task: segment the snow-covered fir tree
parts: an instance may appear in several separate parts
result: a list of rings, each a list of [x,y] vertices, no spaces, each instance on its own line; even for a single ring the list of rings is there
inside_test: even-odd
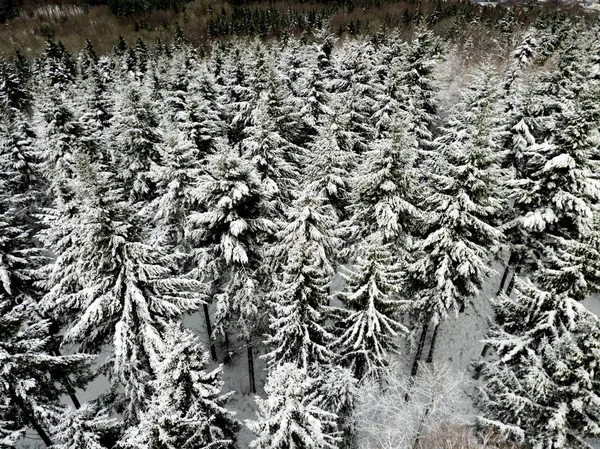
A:
[[[272,349],[267,355],[270,366],[288,362],[293,363],[307,371],[312,364],[325,365],[332,362],[333,354],[328,346],[333,337],[325,328],[324,308],[328,303],[328,296],[333,269],[331,260],[341,242],[334,232],[335,219],[329,207],[323,204],[325,200],[317,194],[310,191],[301,195],[288,210],[288,223],[277,235],[278,242],[272,252],[278,277],[270,296],[270,304],[271,318],[270,323],[271,335],[266,342]]]
[[[355,377],[360,380],[368,376],[378,378],[389,365],[391,355],[396,351],[400,335],[409,331],[398,321],[407,304],[399,299],[402,270],[402,265],[395,259],[394,246],[390,243],[384,243],[379,235],[375,234],[364,244],[359,255],[351,268],[343,268],[341,273],[346,282],[345,290],[337,295],[347,308],[334,311],[338,318],[335,326],[337,331],[336,340],[333,344],[339,356],[339,361],[350,368]]]
[[[290,449],[294,448],[315,449],[335,448],[337,437],[324,432],[325,426],[336,419],[336,415],[326,412],[318,407],[304,402],[305,396],[311,388],[312,380],[308,375],[305,369],[299,368],[294,363],[285,363],[275,368],[270,374],[265,389],[267,399],[255,398],[259,408],[257,421],[246,420],[246,424],[258,437],[250,443],[250,448],[261,449]]]
[[[529,281],[517,281],[516,299],[509,298],[504,295],[494,302],[494,320],[486,342],[496,351],[497,359],[482,363],[483,382],[479,403],[482,410],[480,421],[483,425],[494,427],[505,439],[534,448],[590,448],[586,440],[599,435],[598,416],[597,367],[600,354],[600,320],[568,294],[558,291],[541,290]]]
[[[71,390],[64,381],[68,374],[71,387],[83,387],[89,377],[90,356],[79,354],[60,356],[50,355],[52,341],[49,330],[50,322],[36,317],[34,302],[28,299],[16,305],[4,292],[0,298],[0,358],[2,365],[0,376],[0,440],[6,447],[14,447],[19,439],[24,436],[26,428],[33,429],[47,447],[53,444],[49,427],[54,418],[60,420],[61,407],[60,398]]]
[[[270,195],[265,189],[255,168],[247,161],[240,158],[226,143],[222,143],[217,154],[208,158],[206,174],[199,178],[191,193],[192,199],[200,209],[190,214],[188,221],[188,237],[197,271],[213,284],[213,292],[217,295],[215,332],[224,334],[231,319],[237,317],[244,334],[250,336],[262,305],[259,294],[261,286],[256,284],[260,280],[266,240],[275,230],[275,225],[268,217],[272,216],[272,207]]]
[[[334,208],[338,221],[347,218],[349,211],[349,200],[351,188],[350,183],[351,174],[354,170],[356,165],[355,155],[353,151],[355,143],[358,139],[349,129],[350,123],[350,117],[342,112],[340,105],[332,105],[331,114],[323,117],[322,122],[317,127],[317,132],[312,142],[308,145],[304,163],[306,174],[306,183],[311,190],[325,197],[330,205]]]
[[[259,174],[265,189],[277,203],[275,207],[281,213],[292,198],[292,192],[298,190],[299,176],[298,167],[292,161],[291,154],[299,153],[300,149],[288,140],[279,130],[277,117],[272,115],[275,112],[267,91],[260,95],[256,109],[252,113],[252,126],[247,127],[244,132],[245,136],[241,143],[243,154],[251,160]]]
[[[365,155],[361,165],[358,169],[358,177],[353,188],[350,206],[351,215],[350,222],[357,239],[361,240],[376,232],[380,234],[384,242],[395,242],[406,253],[406,240],[420,220],[420,212],[417,206],[419,199],[419,187],[416,181],[418,177],[414,164],[416,160],[416,139],[403,123],[404,115],[396,115],[391,118],[391,129],[389,133],[374,141]]]
[[[127,422],[135,422],[147,399],[147,382],[153,378],[162,345],[162,333],[170,322],[181,317],[183,313],[197,310],[201,302],[201,283],[177,276],[178,254],[168,254],[164,247],[145,244],[143,230],[139,219],[133,214],[127,201],[119,197],[119,190],[112,190],[111,173],[95,171],[98,167],[89,160],[82,160],[78,166],[84,200],[80,200],[82,212],[75,218],[77,225],[70,221],[70,241],[64,247],[61,241],[63,220],[54,221],[43,237],[56,250],[59,260],[52,269],[46,282],[49,289],[42,302],[43,310],[59,320],[65,315],[70,317],[65,334],[65,341],[78,343],[85,352],[98,353],[104,345],[109,344],[115,349],[105,363],[112,385],[123,387],[123,403],[115,405],[125,415]]]
[[[62,413],[57,421],[50,429],[54,443],[53,448],[62,449],[101,449],[115,444],[121,432],[120,424],[117,419],[109,417],[107,412],[102,406],[101,402],[90,402],[82,405],[79,409],[68,408]]]
[[[439,323],[445,319],[450,312],[462,312],[468,303],[479,291],[492,272],[489,263],[491,250],[498,246],[503,236],[496,226],[497,215],[503,206],[500,196],[500,185],[503,175],[500,165],[500,154],[497,149],[500,133],[494,120],[497,112],[493,79],[483,70],[474,86],[457,107],[444,130],[445,134],[436,141],[439,149],[439,157],[434,166],[435,171],[429,174],[431,192],[421,205],[428,214],[428,225],[414,247],[414,261],[409,265],[404,279],[408,290],[415,298],[414,309],[422,326],[420,340],[415,359],[415,364],[421,355],[422,347],[429,322],[433,322],[434,330],[428,360],[432,359]]]
[[[119,101],[112,119],[111,134],[111,140],[114,144],[112,156],[120,168],[116,175],[122,187],[129,194],[131,203],[140,202],[144,203],[155,197],[154,186],[150,178],[150,168],[153,163],[157,163],[160,157],[157,145],[161,142],[161,137],[158,129],[159,121],[156,108],[148,97],[148,93],[132,82],[130,86],[126,85],[123,91],[119,93]]]
[[[141,416],[139,424],[128,429],[119,444],[121,448],[177,449],[187,447],[231,449],[235,447],[235,432],[240,427],[233,414],[223,407],[233,393],[221,394],[223,384],[221,366],[207,373],[208,353],[204,352],[199,339],[189,331],[181,329],[179,325],[170,325],[164,336],[164,347],[153,384],[153,393],[147,409]]]
[[[402,108],[408,112],[412,130],[417,138],[420,151],[432,149],[433,132],[437,117],[437,109],[435,97],[438,88],[434,79],[433,71],[440,56],[441,50],[439,42],[432,31],[420,28],[405,52],[401,57],[401,65],[397,80],[398,98]]]

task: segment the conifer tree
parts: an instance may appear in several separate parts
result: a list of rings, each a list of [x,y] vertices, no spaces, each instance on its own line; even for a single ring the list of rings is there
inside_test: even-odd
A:
[[[143,228],[139,220],[132,212],[128,203],[119,196],[120,190],[112,188],[110,173],[100,171],[91,159],[78,161],[78,175],[81,181],[80,214],[75,217],[78,223],[69,230],[69,243],[63,248],[60,236],[64,230],[51,226],[43,237],[59,256],[47,282],[50,288],[42,303],[43,309],[58,319],[62,316],[70,316],[65,335],[65,341],[79,344],[84,352],[98,353],[104,344],[112,344],[114,351],[105,363],[113,387],[123,387],[122,396],[115,405],[124,416],[127,423],[135,423],[147,399],[147,382],[153,378],[162,346],[162,333],[170,322],[180,319],[183,313],[197,310],[201,302],[201,285],[196,281],[177,277],[178,254],[168,254],[164,247],[145,245]]]
[[[154,107],[141,89],[134,85],[126,86],[117,107],[112,121],[111,138],[115,145],[113,157],[119,166],[118,180],[126,193],[130,195],[130,199],[132,203],[140,202],[145,203],[153,198],[155,194],[153,185],[150,179],[149,172],[151,165],[159,161],[158,145],[161,141],[158,129],[159,121]]]
[[[337,338],[333,344],[337,349],[341,363],[349,367],[356,378],[361,380],[368,376],[378,378],[389,364],[392,353],[396,352],[398,336],[409,331],[397,321],[402,311],[403,302],[398,299],[402,272],[402,266],[393,258],[393,244],[383,243],[376,233],[365,244],[352,267],[342,269],[342,276],[346,282],[345,290],[337,295],[347,309],[337,309],[335,314],[339,316],[336,326]]]
[[[207,156],[216,152],[219,140],[225,137],[227,129],[224,119],[224,107],[220,102],[221,95],[215,81],[204,67],[195,79],[190,80],[190,89],[193,93],[186,102],[184,111],[175,118],[179,127],[189,133],[189,137],[194,143],[200,152],[200,157],[203,161]]]
[[[357,42],[349,43],[347,48],[335,55],[338,67],[336,71],[337,76],[332,81],[332,87],[344,112],[348,117],[348,131],[353,134],[354,138],[352,150],[359,155],[367,151],[367,146],[374,136],[374,130],[371,124],[371,117],[375,104],[376,93],[374,71],[374,50],[372,46],[363,40],[358,40]],[[348,54],[356,55],[356,57],[348,58]]]
[[[351,222],[359,240],[378,232],[384,243],[396,242],[403,253],[402,257],[406,257],[405,240],[419,220],[420,211],[417,207],[419,196],[416,172],[414,165],[416,158],[416,138],[403,125],[401,116],[393,116],[391,132],[372,143],[371,149],[366,153],[362,164],[359,168],[359,176],[355,183],[352,195],[350,209],[352,213]]]
[[[503,175],[500,165],[500,155],[497,150],[499,133],[498,126],[495,122],[497,101],[493,91],[495,84],[492,78],[484,71],[479,76],[472,89],[458,106],[444,131],[445,135],[436,141],[439,146],[440,158],[436,172],[430,174],[431,194],[425,199],[423,206],[428,213],[429,225],[415,246],[415,260],[409,265],[405,279],[409,290],[416,296],[414,307],[423,327],[412,371],[415,375],[429,321],[435,326],[427,360],[432,361],[439,323],[444,320],[449,312],[462,312],[469,300],[475,296],[491,272],[488,263],[491,248],[497,247],[503,235],[495,226],[497,214],[501,210],[500,185]]]
[[[121,433],[120,424],[115,418],[110,418],[99,402],[90,402],[82,405],[79,409],[66,409],[60,416],[56,423],[50,428],[54,443],[53,448],[60,449],[100,449],[113,446]]]
[[[32,428],[48,448],[53,444],[48,426],[52,418],[60,412],[60,397],[68,392],[62,381],[66,373],[71,374],[72,385],[78,387],[85,385],[88,375],[90,357],[80,354],[61,356],[49,355],[51,343],[48,321],[35,319],[35,304],[30,300],[24,300],[18,304],[12,300],[3,291],[0,301],[0,358],[2,362],[2,369],[0,373],[0,396],[3,398],[0,403],[0,440],[11,448],[24,433],[26,427]]]
[[[287,449],[297,447],[308,449],[318,449],[335,448],[336,438],[324,432],[324,426],[335,420],[336,415],[324,411],[316,406],[304,403],[305,394],[311,389],[312,381],[304,369],[298,367],[292,363],[285,363],[275,368],[270,374],[265,389],[267,399],[255,398],[259,409],[257,421],[246,420],[246,424],[258,437],[250,443],[250,448],[261,449]]]
[[[258,104],[252,115],[252,125],[244,130],[245,136],[241,143],[243,154],[251,160],[259,173],[265,189],[277,202],[276,207],[280,213],[284,208],[284,204],[291,202],[292,192],[298,189],[298,181],[299,175],[297,167],[290,160],[289,154],[297,153],[299,149],[280,134],[277,124],[277,118],[272,116],[272,112],[269,102],[268,94],[264,92],[259,99]]]
[[[74,184],[75,176],[75,154],[77,153],[82,131],[76,112],[63,95],[53,91],[49,104],[42,106],[43,118],[38,116],[36,120],[45,122],[44,133],[39,140],[39,147],[42,160],[42,169],[54,196],[58,202],[66,207],[72,204],[76,188]]]
[[[0,110],[6,114],[10,114],[12,110],[26,111],[30,108],[32,97],[27,84],[27,80],[23,74],[14,63],[12,64],[4,61],[0,61]]]
[[[313,140],[317,133],[318,126],[323,120],[326,115],[331,114],[330,103],[330,94],[320,71],[318,57],[317,60],[312,59],[309,69],[302,82],[297,100],[300,114],[300,124],[302,131],[299,136],[298,145],[305,146]]]
[[[600,413],[598,409],[599,400],[595,386],[598,382],[597,366],[600,355],[600,320],[566,292],[539,289],[530,282],[517,280],[516,299],[511,299],[504,295],[494,302],[494,320],[486,341],[496,351],[497,359],[483,363],[482,371],[484,379],[479,404],[483,412],[480,418],[480,424],[494,428],[506,439],[533,448],[590,448],[586,440],[599,435],[598,417]]]
[[[238,43],[233,51],[230,52],[225,69],[227,75],[224,81],[227,83],[225,92],[227,93],[226,100],[228,124],[228,137],[232,146],[235,147],[242,141],[244,129],[250,124],[251,114],[255,106],[257,95],[253,90],[249,83],[249,74],[246,65],[246,53],[242,52],[241,47]]]
[[[259,299],[252,291],[252,287],[258,279],[263,258],[265,239],[274,233],[275,225],[267,217],[271,210],[270,198],[263,186],[255,169],[246,161],[239,157],[222,142],[218,153],[208,158],[207,170],[191,193],[194,203],[204,208],[190,214],[188,222],[188,237],[197,269],[201,273],[213,284],[213,292],[219,294],[215,332],[223,335],[232,317],[238,313],[244,334],[249,335],[253,327],[252,323],[257,319],[260,306]]]
[[[353,153],[354,145],[357,138],[354,134],[348,131],[350,119],[348,116],[342,116],[335,111],[332,115],[325,116],[322,123],[317,127],[317,133],[307,149],[304,165],[306,169],[306,183],[311,190],[325,197],[334,210],[338,220],[344,220],[349,214],[350,178],[356,166],[355,154]]]
[[[398,99],[401,107],[409,113],[411,122],[421,150],[432,150],[433,133],[437,115],[437,109],[435,97],[438,88],[433,78],[433,70],[440,55],[440,45],[432,31],[420,28],[401,59],[402,63],[398,79],[398,86],[399,90]]]
[[[191,190],[201,172],[199,151],[192,141],[187,137],[187,133],[172,126],[163,133],[162,143],[158,149],[161,159],[150,167],[149,179],[155,185],[156,197],[141,211],[153,225],[151,241],[155,241],[168,248],[181,249],[184,243],[184,234],[187,217],[192,208],[193,201],[191,195]]]
[[[192,261],[195,266],[191,275],[201,277],[210,285],[209,297],[216,302],[215,327],[211,339],[220,334],[228,345],[227,330],[232,319],[237,317],[237,324],[247,344],[250,382],[251,391],[255,391],[251,337],[256,330],[265,327],[260,312],[264,306],[262,299],[271,284],[270,273],[264,270],[264,254],[266,241],[275,231],[275,224],[268,218],[274,214],[270,196],[260,181],[259,175],[250,163],[240,158],[226,144],[221,144],[220,151],[207,159],[207,171],[198,181],[191,193],[194,203],[200,207],[190,214],[188,221],[187,239],[191,250]],[[210,329],[207,310],[205,309],[208,330]]]
[[[42,59],[43,75],[51,86],[66,86],[71,84],[74,80],[76,76],[76,65],[71,56],[60,41],[57,43],[49,37],[45,43],[44,50],[41,59]]]
[[[207,372],[208,354],[204,352],[198,338],[188,331],[183,330],[177,325],[171,325],[165,335],[164,348],[153,385],[153,392],[148,408],[143,414],[138,425],[128,429],[118,446],[123,448],[176,449],[187,447],[231,449],[235,447],[236,432],[240,426],[233,416],[224,406],[233,393],[221,394],[223,384],[221,366],[211,372]]]
[[[278,242],[272,254],[280,276],[271,295],[271,335],[265,342],[273,348],[267,355],[270,366],[292,361],[307,371],[312,364],[325,365],[330,363],[333,355],[327,346],[332,337],[325,329],[323,309],[327,304],[331,276],[333,272],[331,260],[341,243],[334,233],[335,221],[327,207],[323,205],[323,198],[310,191],[302,195],[288,211],[288,223],[277,235]]]

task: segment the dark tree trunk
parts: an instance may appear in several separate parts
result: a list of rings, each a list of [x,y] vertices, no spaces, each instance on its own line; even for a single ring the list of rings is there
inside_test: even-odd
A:
[[[510,272],[511,266],[514,261],[513,262],[514,257],[514,253],[512,252],[511,252],[501,280],[499,288],[496,295],[500,295],[502,292],[507,279]]]
[[[229,338],[227,332],[225,332],[224,339],[226,354],[224,358],[224,363],[226,364],[230,363],[231,359],[231,356],[229,344]]]
[[[515,284],[517,276],[518,276],[521,270],[521,265],[517,265],[515,268],[513,275],[509,284],[506,291],[506,295],[509,296],[511,294]]]
[[[411,377],[415,377],[418,371],[418,366],[421,359],[428,330],[429,322],[423,325],[416,353],[413,362],[411,372]]]
[[[249,377],[250,391],[254,394],[256,394],[255,377],[254,372],[253,349],[252,343],[250,337],[247,341],[247,347],[248,367]]]
[[[80,401],[78,399],[75,393],[75,389],[72,386],[68,376],[65,376],[61,381],[67,390],[67,392],[75,408],[78,409],[81,407]],[[57,348],[53,348],[51,351],[52,355],[59,357],[61,356],[61,351]]]
[[[503,275],[501,280],[500,285],[496,294],[496,296],[500,295],[503,292],[506,281],[510,272],[510,265],[507,265],[504,270]]]
[[[421,334],[413,362],[411,370],[411,378],[409,382],[409,386],[413,386],[412,385],[414,381],[413,378],[417,375],[419,363],[421,359],[424,346],[426,339],[427,334],[429,325],[429,323],[425,323],[422,328]],[[410,394],[408,390],[405,396],[405,402],[408,402],[410,398]]]
[[[208,335],[209,340],[210,350],[212,360],[216,362],[217,360],[216,348],[212,336],[212,329],[209,312],[208,304],[204,302],[203,307],[205,318],[206,327]]]
[[[433,363],[433,356],[437,339],[440,323],[437,323],[435,327],[433,333],[427,358],[426,361],[429,365]]]
[[[16,394],[11,384],[8,385],[9,396],[12,402],[20,409],[23,416],[27,422],[36,432],[42,440],[47,447],[54,445],[52,441],[46,432],[43,428],[37,421],[35,418],[32,410],[30,410],[20,397]]]

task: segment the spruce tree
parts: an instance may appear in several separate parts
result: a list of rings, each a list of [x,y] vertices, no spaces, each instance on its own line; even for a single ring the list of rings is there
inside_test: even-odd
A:
[[[159,161],[158,145],[162,141],[158,129],[159,121],[156,109],[144,91],[132,82],[132,86],[126,86],[121,95],[112,119],[111,140],[114,144],[114,152],[112,156],[119,166],[119,172],[117,178],[125,192],[130,195],[130,199],[132,203],[140,202],[144,204],[155,197],[154,186],[150,178],[149,172],[151,165]]]
[[[490,250],[498,246],[503,236],[496,226],[497,216],[503,205],[500,196],[500,183],[504,174],[500,168],[499,137],[501,133],[496,122],[497,101],[494,97],[494,80],[484,71],[460,104],[456,107],[443,136],[436,141],[439,148],[439,158],[435,165],[436,171],[429,174],[429,182],[432,192],[421,204],[428,214],[429,224],[415,246],[415,259],[408,267],[405,281],[409,291],[416,296],[414,309],[422,326],[420,339],[412,371],[416,373],[417,363],[422,353],[424,339],[431,321],[435,327],[427,360],[432,361],[439,323],[444,320],[451,311],[462,312],[470,299],[476,295],[492,272],[489,266]]]
[[[83,405],[78,409],[66,409],[60,416],[56,423],[50,428],[54,443],[53,448],[60,449],[99,449],[110,447],[115,444],[121,432],[120,424],[118,420],[110,417],[100,402],[90,402]]]
[[[560,291],[540,289],[529,282],[517,280],[516,299],[509,298],[504,295],[494,302],[494,319],[486,341],[496,352],[498,359],[482,362],[483,383],[479,403],[482,410],[481,424],[496,429],[505,439],[534,448],[589,448],[588,439],[599,435],[598,417],[600,413],[596,385],[599,381],[597,367],[600,354],[600,320],[568,294]]]
[[[266,92],[261,95],[256,108],[252,114],[252,125],[244,131],[245,136],[241,143],[243,154],[252,161],[261,178],[265,189],[277,202],[276,207],[279,212],[283,211],[285,204],[291,202],[292,192],[298,189],[298,181],[299,175],[297,167],[290,160],[290,154],[299,153],[299,148],[287,140],[280,132],[277,125],[277,117],[270,115],[274,112],[270,106],[268,94]]]
[[[270,302],[271,316],[271,335],[265,342],[273,348],[267,355],[270,366],[288,362],[293,362],[307,371],[312,364],[325,365],[330,363],[333,356],[327,345],[333,337],[324,329],[325,319],[323,309],[327,304],[331,276],[333,272],[331,260],[341,243],[334,233],[335,221],[328,207],[323,205],[323,198],[310,191],[302,195],[288,211],[288,223],[277,235],[278,242],[272,254],[279,276],[275,283]]]
[[[259,298],[251,290],[259,278],[266,240],[275,230],[275,224],[267,218],[272,208],[269,195],[265,190],[255,169],[246,161],[240,158],[223,143],[218,153],[208,158],[207,171],[198,181],[191,193],[193,201],[203,208],[190,214],[188,221],[188,239],[198,271],[204,274],[213,285],[213,292],[218,294],[217,311],[215,335],[224,333],[232,317],[238,315],[244,335],[250,335],[260,308]]]
[[[208,354],[204,352],[199,340],[189,331],[185,331],[177,325],[171,325],[165,333],[164,348],[153,385],[153,392],[148,408],[142,415],[139,424],[128,429],[120,442],[119,447],[123,448],[176,449],[187,447],[231,449],[235,447],[236,432],[240,426],[233,416],[224,406],[233,393],[221,394],[223,384],[221,366],[207,373]]]
[[[374,141],[358,170],[359,174],[352,193],[350,208],[352,213],[350,222],[359,241],[377,232],[381,235],[384,243],[395,242],[403,253],[402,257],[406,257],[406,239],[420,220],[420,213],[417,206],[419,198],[419,189],[416,183],[417,178],[414,164],[416,159],[416,138],[407,130],[402,122],[402,116],[394,116],[392,120],[392,128],[389,133]]]
[[[336,309],[337,321],[335,327],[337,331],[336,339],[333,343],[341,363],[349,367],[356,378],[362,381],[366,376],[378,378],[389,365],[391,355],[398,350],[397,343],[400,335],[409,331],[397,320],[406,305],[398,299],[402,272],[402,266],[394,258],[392,244],[382,242],[380,237],[375,233],[364,245],[359,255],[351,268],[343,268],[341,274],[346,283],[344,290],[336,296],[345,304],[346,309]]]
[[[355,155],[353,151],[357,138],[352,132],[348,131],[350,121],[350,117],[341,114],[334,110],[332,115],[327,115],[317,127],[317,133],[312,142],[308,145],[304,164],[306,172],[306,183],[312,191],[324,196],[333,208],[339,220],[344,220],[349,216],[350,178],[356,166]]]
[[[132,213],[131,207],[111,182],[113,175],[99,169],[94,158],[78,160],[78,175],[81,181],[80,213],[69,222],[77,221],[77,225],[67,229],[69,239],[66,243],[61,240],[63,220],[56,221],[42,236],[59,257],[46,283],[51,288],[42,301],[43,309],[57,319],[66,316],[70,317],[64,336],[65,341],[78,344],[84,352],[98,353],[104,345],[111,344],[115,349],[104,364],[113,387],[123,387],[115,406],[123,415],[127,423],[135,423],[147,400],[147,382],[154,377],[162,345],[162,335],[168,323],[181,318],[182,314],[197,310],[200,304],[201,285],[196,281],[177,277],[179,254],[169,254],[163,246],[144,244],[145,234],[139,218]]]
[[[307,375],[306,370],[299,368],[294,363],[285,363],[275,368],[270,374],[265,389],[267,399],[255,398],[259,408],[258,419],[254,421],[247,420],[246,424],[258,437],[250,443],[250,448],[261,449],[285,449],[300,447],[307,449],[316,449],[335,448],[336,438],[324,432],[324,427],[330,422],[335,421],[336,415],[324,411],[316,406],[304,403],[305,394],[311,389],[312,379]]]
[[[411,122],[418,141],[419,150],[431,150],[434,130],[437,118],[436,95],[438,88],[434,80],[433,71],[441,53],[440,44],[432,31],[419,28],[415,36],[409,45],[406,53],[402,55],[400,72],[398,78],[398,99],[401,107],[409,113]]]
[[[35,305],[31,300],[25,300],[17,304],[3,293],[0,299],[0,358],[2,362],[2,369],[0,373],[0,440],[9,447],[14,446],[23,435],[26,427],[33,429],[46,446],[50,447],[53,443],[49,429],[53,417],[59,416],[61,407],[60,398],[69,391],[62,381],[66,373],[70,374],[72,386],[81,387],[86,384],[89,374],[90,357],[80,354],[57,356],[50,355],[52,341],[49,330],[50,322],[36,318]]]

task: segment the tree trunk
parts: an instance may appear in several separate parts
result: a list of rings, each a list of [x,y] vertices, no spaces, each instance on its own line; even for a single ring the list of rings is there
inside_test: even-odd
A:
[[[510,265],[507,265],[504,270],[500,285],[496,294],[496,296],[500,295],[503,291],[506,281],[510,272]]]
[[[249,337],[247,340],[247,347],[248,367],[249,377],[250,391],[254,394],[256,394],[255,378],[254,371],[253,352],[253,348],[252,343]]]
[[[511,294],[515,284],[517,276],[518,276],[521,270],[521,265],[517,265],[515,268],[513,275],[509,284],[506,291],[506,295],[509,296]]]
[[[75,389],[73,388],[71,384],[68,376],[65,376],[61,382],[63,383],[67,390],[67,392],[75,408],[78,409],[81,407],[80,401],[78,399],[75,393]],[[52,348],[51,353],[55,356],[60,357],[62,352],[57,348]]]
[[[26,421],[36,432],[42,440],[47,447],[54,445],[52,441],[46,432],[43,428],[37,421],[35,418],[32,410],[30,410],[20,397],[16,394],[11,384],[8,385],[9,396],[12,402],[20,409],[22,414]]]
[[[203,305],[203,307],[205,318],[206,327],[208,335],[210,348],[211,357],[214,362],[218,361],[217,360],[216,348],[212,336],[212,327],[211,325],[208,304],[205,302]]]
[[[230,349],[229,344],[229,338],[227,332],[225,332],[224,339],[225,346],[226,350],[226,354],[223,362],[226,364],[230,363],[231,359]]]
[[[430,345],[430,347],[426,361],[429,365],[433,363],[433,356],[437,339],[438,332],[440,324],[439,322],[435,327],[433,333]]]
[[[409,388],[413,383],[413,378],[417,375],[419,363],[421,359],[422,354],[429,326],[428,322],[423,325],[422,330],[417,348],[413,362],[411,370],[411,378],[409,382]],[[405,396],[405,402],[408,402],[410,398],[410,394],[408,390]]]
[[[510,271],[510,268],[513,262],[514,254],[515,253],[511,252],[506,266],[503,274],[499,288],[496,295],[500,295],[502,292]]]
[[[412,366],[411,373],[412,377],[416,376],[418,370],[418,366],[421,359],[428,330],[429,323],[423,324],[422,330],[417,349]]]

